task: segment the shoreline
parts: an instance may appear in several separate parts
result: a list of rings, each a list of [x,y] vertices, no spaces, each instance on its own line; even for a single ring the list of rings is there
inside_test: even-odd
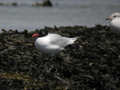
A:
[[[17,30],[19,32],[24,32],[24,30],[27,30],[29,32],[33,32],[37,30],[41,30],[42,28],[42,30],[46,28],[52,28],[50,29],[59,28],[65,28],[69,27],[72,28],[81,27],[92,28],[97,26],[97,25],[100,26],[98,25],[103,26],[110,27],[107,25],[96,24],[96,25],[87,25],[89,26],[85,25],[56,25],[46,26],[48,25],[44,26],[39,26],[37,25],[36,27],[38,28],[29,27],[25,28],[23,25],[24,28],[22,28],[22,26],[19,28],[15,27],[17,26],[11,28],[11,26],[8,26],[6,29],[5,26],[2,28],[0,28],[0,33],[2,33],[2,29],[8,32],[10,29],[10,31],[14,31]],[[34,26],[34,27],[35,27],[36,26]]]
[[[52,7],[53,5],[51,1],[49,0],[45,0],[42,2],[34,2],[29,6],[34,7]],[[20,4],[17,2],[0,2],[0,6],[11,6],[16,7],[26,5],[28,4]]]

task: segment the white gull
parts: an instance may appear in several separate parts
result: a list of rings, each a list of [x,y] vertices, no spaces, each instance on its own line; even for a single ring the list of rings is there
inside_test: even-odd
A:
[[[109,20],[110,25],[113,31],[117,33],[120,32],[120,13],[117,12],[110,15],[110,16],[105,19],[108,20]]]
[[[36,33],[31,36],[33,37],[38,37],[35,42],[35,47],[41,51],[41,52],[46,53],[52,55],[53,55],[64,49],[67,45],[73,44],[75,40],[76,42],[77,38],[77,37],[72,38],[66,37],[53,33],[49,33],[45,34],[46,33],[42,34],[44,33],[40,34],[42,33]]]

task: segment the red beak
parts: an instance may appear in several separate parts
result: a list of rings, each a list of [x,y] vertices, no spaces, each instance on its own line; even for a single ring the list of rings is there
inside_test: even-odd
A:
[[[35,33],[31,36],[34,37],[38,37],[40,35],[37,33]]]

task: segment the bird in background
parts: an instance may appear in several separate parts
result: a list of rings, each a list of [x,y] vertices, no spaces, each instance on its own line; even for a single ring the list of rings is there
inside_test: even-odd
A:
[[[119,33],[120,31],[120,13],[118,12],[116,12],[112,14],[108,17],[105,19],[109,21],[109,24],[113,31],[117,33]]]

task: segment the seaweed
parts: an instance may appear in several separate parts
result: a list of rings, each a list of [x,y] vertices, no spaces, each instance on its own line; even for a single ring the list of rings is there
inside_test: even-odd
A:
[[[21,32],[17,30],[11,30],[7,31],[4,29],[1,30],[0,37],[0,89],[3,90],[58,90],[119,90],[120,88],[120,68],[120,35],[116,33],[112,32],[112,30],[107,26],[97,25],[93,27],[80,26],[76,26],[56,27],[58,26],[52,27],[46,27],[42,29],[37,29],[31,32],[27,32],[30,30],[25,30]],[[48,32],[57,33],[64,36],[73,37],[79,37],[77,41],[74,44],[66,46],[64,50],[52,57],[41,52],[35,48],[34,43],[35,39],[30,36],[35,32],[37,32],[40,30],[48,30]]]

